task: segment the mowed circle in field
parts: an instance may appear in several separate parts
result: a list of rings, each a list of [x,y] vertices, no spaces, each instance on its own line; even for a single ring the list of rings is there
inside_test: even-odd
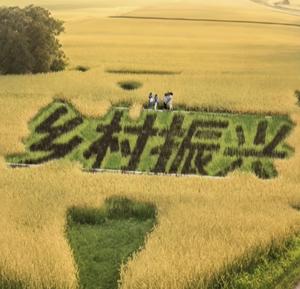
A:
[[[124,81],[118,82],[118,84],[122,89],[127,90],[134,90],[138,89],[142,87],[142,83],[137,81],[133,81],[127,80],[129,81]]]

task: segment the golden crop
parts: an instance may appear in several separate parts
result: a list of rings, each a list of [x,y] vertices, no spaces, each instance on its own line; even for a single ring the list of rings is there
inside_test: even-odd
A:
[[[64,49],[70,60],[70,68],[80,65],[90,66],[90,70],[84,73],[72,70],[60,73],[20,76],[0,76],[0,277],[25,282],[30,289],[50,288],[73,289],[77,286],[76,267],[71,250],[65,237],[66,211],[70,206],[100,206],[106,197],[112,195],[123,195],[137,199],[155,202],[159,210],[158,225],[148,238],[144,249],[136,254],[129,263],[122,267],[122,289],[184,289],[196,279],[205,287],[207,281],[227,265],[252,258],[252,252],[257,248],[266,249],[272,241],[278,244],[300,229],[300,213],[290,206],[300,204],[300,108],[296,106],[295,90],[300,88],[300,70],[299,28],[293,27],[246,24],[153,20],[113,19],[99,17],[110,11],[123,11],[124,7],[119,9],[97,6],[103,14],[95,15],[93,7],[96,1],[88,1],[91,5],[75,11],[59,8],[59,1],[51,1],[55,14],[66,19],[66,33],[62,38]],[[95,116],[105,113],[111,104],[129,100],[135,104],[131,117],[137,116],[150,91],[161,94],[170,89],[175,93],[175,102],[191,105],[221,107],[242,111],[287,112],[297,124],[287,142],[296,149],[294,156],[288,160],[276,162],[280,177],[267,181],[260,180],[250,174],[236,173],[224,179],[197,177],[135,176],[104,173],[92,174],[82,172],[79,166],[61,160],[30,169],[13,169],[6,166],[4,157],[8,154],[24,151],[22,139],[28,135],[27,123],[38,111],[55,97],[63,97],[69,100],[83,113]],[[152,15],[153,11],[161,17],[179,17],[246,18],[300,23],[292,16],[265,9],[252,3],[248,5],[242,0],[235,10],[228,8],[223,16],[219,7],[206,5],[203,12],[193,6],[178,4],[136,11],[131,15]],[[178,72],[173,75],[130,74],[106,73],[107,69],[164,70]],[[116,83],[128,80],[135,80],[143,83],[143,87],[135,91],[124,91]],[[137,1],[128,1],[130,7],[138,6]],[[34,1],[48,6],[49,1]],[[23,5],[27,1],[13,1]],[[0,0],[0,4],[12,3]],[[68,6],[72,1],[64,1]]]

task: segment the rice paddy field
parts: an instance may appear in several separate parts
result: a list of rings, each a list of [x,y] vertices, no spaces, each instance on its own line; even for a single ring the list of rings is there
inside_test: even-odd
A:
[[[54,16],[64,20],[66,30],[60,39],[69,60],[68,69],[64,72],[33,75],[0,75],[0,288],[57,289],[93,288],[112,289],[158,289],[269,288],[294,289],[300,278],[300,168],[300,109],[296,91],[300,89],[300,17],[295,13],[246,0],[177,1],[173,0],[86,0],[31,0],[0,0],[0,5],[27,5],[31,3],[50,9]],[[174,112],[158,112],[143,110],[150,91],[161,96],[167,91],[174,92]],[[300,4],[295,0],[289,8],[295,12]],[[137,85],[136,89],[123,89],[127,83]],[[114,264],[107,264],[106,260],[115,260]],[[193,138],[188,139],[192,127]]]

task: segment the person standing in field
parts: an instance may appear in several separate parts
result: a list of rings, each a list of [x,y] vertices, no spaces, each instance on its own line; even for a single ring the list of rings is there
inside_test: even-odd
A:
[[[148,105],[149,109],[153,108],[154,104],[154,98],[152,93],[152,91],[149,95]]]
[[[159,99],[157,93],[154,98],[154,109],[156,112],[159,103]]]
[[[173,110],[173,92],[170,92],[169,95],[169,110]]]
[[[165,109],[167,109],[168,95],[168,93],[165,93],[164,96],[163,100],[164,108]]]
[[[172,110],[173,108],[173,93],[171,92],[167,92],[166,94],[165,92],[164,99],[164,108],[167,109]]]

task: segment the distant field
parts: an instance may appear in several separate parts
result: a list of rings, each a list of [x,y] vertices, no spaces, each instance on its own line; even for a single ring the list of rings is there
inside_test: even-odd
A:
[[[300,1],[298,0],[292,0],[287,3],[285,1],[267,0],[251,0],[259,4],[261,4],[283,13],[287,13],[287,14],[299,16],[300,14]]]
[[[76,289],[78,268],[66,236],[68,210],[72,207],[100,208],[108,197],[116,195],[154,203],[158,210],[157,223],[145,243],[145,248],[133,256],[121,269],[122,289],[162,289],[211,288],[211,281],[232,273],[231,268],[246,268],[262,255],[285,248],[286,240],[300,231],[300,169],[300,111],[294,92],[300,89],[300,69],[299,28],[280,25],[263,25],[256,23],[195,22],[188,19],[233,20],[300,24],[300,18],[246,0],[236,1],[225,0],[180,2],[176,1],[120,1],[66,1],[22,1],[0,0],[0,5],[26,5],[32,2],[50,8],[57,17],[65,20],[66,33],[60,38],[69,60],[68,71],[58,73],[20,76],[0,76],[0,278],[0,284],[24,284],[30,289]],[[67,158],[31,168],[10,168],[5,161],[8,156],[24,154],[30,145],[41,137],[32,134],[35,115],[55,99],[63,100],[92,121],[103,117],[113,105],[132,104],[128,112],[129,123],[136,123],[140,116],[147,117],[140,107],[147,101],[149,91],[160,95],[170,90],[174,92],[174,105],[238,112],[242,114],[285,115],[283,123],[293,121],[293,128],[281,148],[290,152],[288,159],[273,161],[278,176],[270,180],[263,180],[246,171],[230,173],[226,178],[188,177],[113,174],[109,173],[94,174],[82,171],[82,165],[77,158]],[[108,18],[117,15],[164,18],[188,18],[187,20],[134,19]],[[142,85],[134,90],[123,90],[120,82],[137,82]],[[251,137],[255,137],[259,121],[255,121]],[[76,66],[86,67],[86,72],[77,71]]]

